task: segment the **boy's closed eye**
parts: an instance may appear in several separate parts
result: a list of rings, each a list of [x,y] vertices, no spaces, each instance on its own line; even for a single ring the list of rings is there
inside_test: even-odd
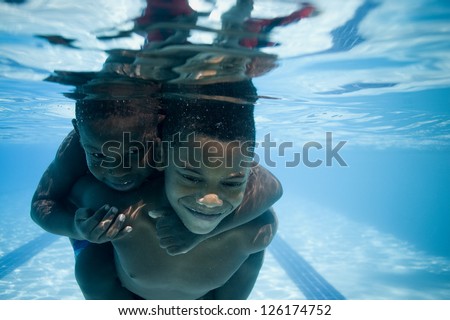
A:
[[[202,179],[193,175],[183,173],[179,173],[180,176],[185,180],[192,183],[198,183],[202,182]]]
[[[226,187],[232,187],[230,188],[236,187],[240,187],[244,185],[246,181],[245,180],[243,181],[228,181],[222,182],[222,185]]]
[[[232,188],[238,188],[242,186],[246,183],[246,180],[240,180],[242,179],[236,180],[236,178],[230,178],[233,180],[227,180],[220,183],[225,187]],[[197,176],[189,174],[179,172],[179,174],[182,178],[184,180],[190,183],[192,183],[196,184],[200,183],[204,180],[203,179]]]
[[[234,173],[221,182],[222,185],[229,188],[239,188],[246,184],[247,180],[247,178],[243,173],[239,172],[240,173]]]
[[[129,152],[124,155],[125,156],[137,156],[144,155],[145,149],[145,148],[141,147],[143,148],[130,148]]]
[[[102,159],[107,158],[105,157],[107,156],[102,153],[91,153],[91,155],[95,158],[100,159]]]

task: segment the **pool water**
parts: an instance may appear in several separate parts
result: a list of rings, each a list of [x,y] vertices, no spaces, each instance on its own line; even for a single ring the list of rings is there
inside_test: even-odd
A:
[[[266,252],[265,262],[250,299],[450,299],[450,96],[450,2],[422,0],[412,1],[321,1],[311,3],[318,9],[316,15],[274,28],[269,37],[277,46],[260,48],[261,52],[278,55],[277,67],[252,79],[260,97],[255,109],[259,161],[279,178],[283,185],[285,195],[274,206],[280,222],[277,237]],[[132,27],[131,19],[138,17],[146,5],[145,1],[77,1],[30,0],[0,2],[0,198],[0,299],[83,299],[73,276],[74,256],[67,238],[47,234],[29,218],[31,198],[42,173],[52,160],[61,141],[72,128],[71,120],[74,116],[74,101],[62,95],[71,90],[70,86],[43,80],[56,70],[76,72],[100,70],[111,49],[139,50],[145,39],[136,32],[123,37],[113,36]],[[299,8],[298,1],[255,0],[252,16],[269,19],[289,14]],[[234,1],[199,1],[188,1],[196,11],[209,13],[199,19],[199,25],[215,27],[220,25],[220,15],[234,5]],[[211,43],[214,33],[198,30],[191,33],[191,43]],[[67,45],[52,43],[41,35],[58,35],[60,40],[74,39]],[[274,148],[264,143],[269,136]],[[112,36],[103,41],[100,36]]]

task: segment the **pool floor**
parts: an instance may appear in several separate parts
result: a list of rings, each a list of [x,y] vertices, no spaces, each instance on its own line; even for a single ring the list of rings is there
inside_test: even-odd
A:
[[[430,256],[401,241],[390,235],[384,234],[369,226],[359,224],[315,204],[295,203],[291,201],[282,201],[275,208],[278,213],[280,222],[279,232],[267,251],[264,264],[254,288],[249,298],[268,300],[335,299],[450,299],[450,263],[446,258]],[[16,191],[13,195],[3,194],[0,199],[5,204],[0,229],[0,299],[55,299],[70,300],[83,298],[74,278],[74,255],[68,239],[46,233],[34,224],[29,217],[29,203],[22,200],[31,198],[31,192]],[[292,208],[296,208],[296,214],[284,215]],[[15,211],[15,215],[5,213]]]

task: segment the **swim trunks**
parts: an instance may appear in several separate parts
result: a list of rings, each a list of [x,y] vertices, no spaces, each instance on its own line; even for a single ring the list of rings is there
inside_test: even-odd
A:
[[[92,243],[86,240],[78,240],[70,238],[70,241],[74,251],[75,257],[79,257],[78,256],[85,248],[91,244]]]

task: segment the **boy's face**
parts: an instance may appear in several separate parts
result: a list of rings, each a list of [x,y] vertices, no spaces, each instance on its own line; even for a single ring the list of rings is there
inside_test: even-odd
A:
[[[217,141],[204,136],[195,136],[195,141],[183,143],[183,147],[168,148],[168,165],[165,170],[165,187],[168,200],[186,227],[193,233],[204,234],[211,232],[220,222],[241,204],[244,194],[250,169],[241,164],[251,162],[252,158],[246,154],[242,147],[242,143]]]
[[[112,117],[107,119],[83,121],[76,124],[80,135],[80,141],[86,155],[87,164],[90,171],[97,179],[112,188],[118,191],[128,191],[137,188],[150,174],[152,170],[148,163],[148,154],[150,154],[147,145],[152,146],[148,142],[145,131],[135,117],[121,118]]]

